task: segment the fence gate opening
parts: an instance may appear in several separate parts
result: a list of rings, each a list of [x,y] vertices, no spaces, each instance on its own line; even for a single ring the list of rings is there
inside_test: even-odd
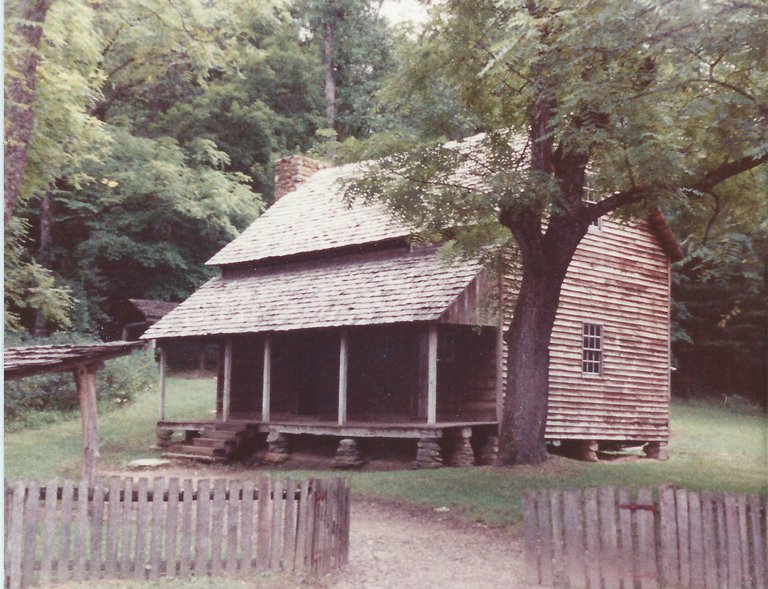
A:
[[[160,576],[247,575],[255,571],[299,572],[316,576],[347,563],[349,539],[349,484],[343,479],[274,480],[265,476],[256,481],[167,479],[123,478],[96,479],[93,486],[66,480],[60,486],[55,479],[43,487],[36,481],[17,480],[11,488],[5,483],[5,586],[13,589],[57,582],[115,578],[155,579]]]

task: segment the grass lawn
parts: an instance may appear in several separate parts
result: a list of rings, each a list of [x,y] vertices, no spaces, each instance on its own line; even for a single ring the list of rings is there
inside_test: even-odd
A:
[[[666,462],[641,460],[586,463],[554,457],[544,466],[497,468],[488,467],[446,468],[433,471],[397,471],[352,473],[353,489],[357,494],[430,507],[448,506],[454,513],[492,525],[515,525],[519,520],[520,495],[524,489],[547,487],[581,487],[602,485],[653,486],[668,484],[692,489],[731,490],[752,493],[768,493],[768,417],[755,412],[729,410],[709,404],[674,402],[672,409],[671,459]],[[78,476],[81,438],[79,420],[69,420],[43,429],[7,434],[5,438],[6,478],[27,477],[44,481],[57,476]],[[155,441],[154,428],[157,412],[157,395],[149,392],[127,407],[101,416],[100,422],[102,466],[113,468],[123,467],[131,460],[152,455],[148,448]],[[171,378],[168,389],[168,418],[205,417],[213,410],[214,386],[212,380]],[[316,471],[289,471],[290,461],[279,473],[296,477],[321,474]],[[224,473],[227,467],[213,467],[210,477],[219,469]]]

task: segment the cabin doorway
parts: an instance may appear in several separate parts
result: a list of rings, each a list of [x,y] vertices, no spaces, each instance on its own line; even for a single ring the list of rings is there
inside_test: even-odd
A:
[[[339,334],[334,332],[312,331],[291,334],[295,352],[293,366],[298,415],[335,419],[338,411],[339,343]]]

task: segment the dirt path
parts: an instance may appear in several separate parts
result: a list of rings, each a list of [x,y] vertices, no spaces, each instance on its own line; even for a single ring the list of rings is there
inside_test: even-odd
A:
[[[397,506],[364,500],[355,500],[352,505],[352,520],[349,564],[345,569],[328,579],[327,589],[530,589],[523,581],[522,550],[519,539],[505,532],[480,525],[460,523],[442,513],[408,510]]]

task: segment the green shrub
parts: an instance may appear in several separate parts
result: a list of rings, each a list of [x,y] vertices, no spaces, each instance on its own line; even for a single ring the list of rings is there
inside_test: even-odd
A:
[[[70,413],[77,412],[79,405],[74,379],[70,370],[59,373],[43,374],[5,383],[4,402],[6,431],[13,431],[23,427],[38,426],[60,420]],[[97,399],[102,407],[112,407],[124,405],[156,382],[157,370],[153,351],[137,351],[130,355],[106,361],[103,368],[97,374]],[[33,340],[26,340],[17,336],[6,341],[6,345],[48,345],[64,343],[88,343],[84,336],[77,334],[59,334],[55,337]]]

